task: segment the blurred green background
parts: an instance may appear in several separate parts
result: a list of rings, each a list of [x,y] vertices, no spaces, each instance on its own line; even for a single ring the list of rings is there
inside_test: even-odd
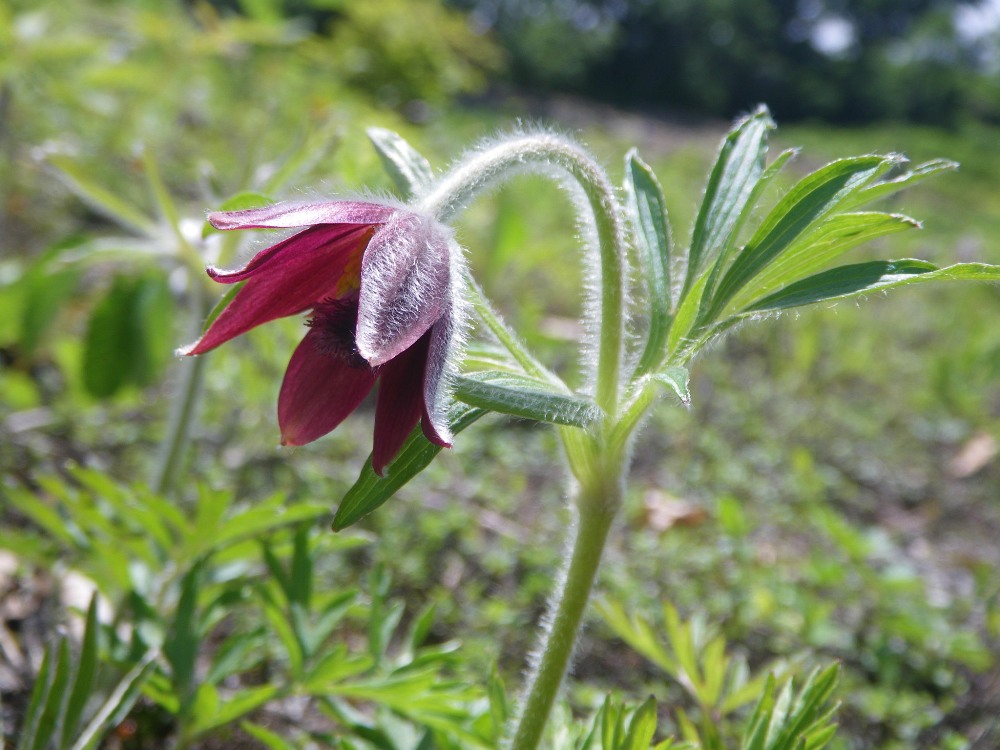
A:
[[[236,239],[204,234],[203,215],[239,195],[301,199],[392,190],[364,133],[373,124],[399,131],[441,168],[479,140],[530,122],[555,127],[586,142],[618,181],[625,151],[635,145],[663,183],[676,238],[685,239],[715,150],[731,119],[765,101],[780,122],[773,149],[802,146],[797,175],[839,156],[900,150],[916,162],[947,156],[963,166],[893,200],[926,227],[871,251],[879,256],[1000,263],[1000,5],[929,0],[454,0],[236,0],[201,2],[137,0],[0,0],[0,550],[0,611],[10,646],[0,653],[4,732],[18,728],[42,645],[62,624],[58,584],[67,569],[83,570],[100,583],[96,560],[143,524],[103,529],[92,543],[66,497],[81,490],[80,466],[124,487],[150,487],[183,373],[170,351],[190,340],[209,304],[195,265],[246,256]],[[626,512],[601,579],[601,595],[653,620],[663,601],[718,628],[754,669],[781,660],[810,665],[839,660],[844,667],[837,748],[985,750],[1000,746],[1000,288],[943,285],[746,326],[694,364],[691,409],[664,405],[638,440]],[[392,502],[364,522],[347,552],[314,541],[323,588],[353,587],[378,565],[409,613],[435,603],[431,641],[463,641],[455,672],[483,682],[495,662],[509,686],[517,682],[561,552],[551,543],[567,522],[557,440],[550,428],[493,417],[476,425]],[[233,507],[250,507],[271,497],[334,507],[368,454],[371,415],[362,413],[316,444],[292,451],[278,449],[273,401],[301,323],[283,320],[212,353],[180,483],[164,491],[193,514],[205,487],[225,492]],[[471,206],[457,229],[479,279],[517,329],[557,368],[572,373],[581,283],[571,208],[557,188],[526,176]],[[580,649],[568,698],[583,713],[610,689],[631,698],[658,697],[663,731],[672,731],[686,693],[627,647],[596,614]],[[151,747],[179,721],[148,693],[137,703],[134,747]],[[192,739],[191,746],[258,746],[243,731],[223,728]],[[134,590],[101,588],[126,622]],[[31,503],[80,531],[59,538]],[[249,630],[261,617],[232,605]],[[316,540],[328,535],[321,514],[310,526]]]

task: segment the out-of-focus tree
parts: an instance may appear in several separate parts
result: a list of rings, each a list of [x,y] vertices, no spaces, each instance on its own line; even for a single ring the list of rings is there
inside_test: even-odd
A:
[[[966,117],[1000,120],[1000,88],[997,84],[1000,5],[991,0],[957,4],[951,0],[539,0],[453,0],[470,11],[481,26],[495,29],[512,56],[512,71],[520,83],[539,88],[574,91],[633,106],[684,108],[728,117],[765,100],[782,120],[820,118],[841,123],[901,119],[951,126]]]

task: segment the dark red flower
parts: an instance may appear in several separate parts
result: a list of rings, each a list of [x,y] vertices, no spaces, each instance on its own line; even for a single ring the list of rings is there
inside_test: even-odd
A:
[[[232,272],[208,267],[209,276],[221,283],[246,282],[198,341],[179,352],[186,355],[201,354],[263,323],[309,310],[308,330],[288,364],[278,401],[278,419],[283,445],[304,445],[328,433],[343,421],[378,383],[372,464],[380,475],[419,421],[428,440],[449,447],[445,372],[454,334],[450,238],[446,230],[432,219],[395,207],[371,202],[339,201],[296,205],[281,204],[259,209],[209,214],[209,221],[218,229],[308,227],[302,231],[256,254],[243,268]]]

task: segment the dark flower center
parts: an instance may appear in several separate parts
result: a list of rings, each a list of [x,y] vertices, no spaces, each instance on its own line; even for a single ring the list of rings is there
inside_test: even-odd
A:
[[[314,337],[317,347],[322,354],[339,359],[349,366],[358,369],[369,368],[368,362],[363,358],[358,350],[355,337],[357,325],[359,306],[357,298],[326,299],[316,305],[307,323],[316,333]]]

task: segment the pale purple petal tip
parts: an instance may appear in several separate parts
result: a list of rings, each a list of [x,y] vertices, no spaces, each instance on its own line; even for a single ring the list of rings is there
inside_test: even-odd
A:
[[[280,203],[269,206],[230,212],[213,212],[208,214],[208,220],[216,229],[225,230],[260,228],[290,228],[326,224],[383,224],[399,209],[387,205],[360,201],[331,201],[318,203]]]
[[[410,347],[440,318],[449,299],[450,270],[448,238],[438,225],[417,215],[400,213],[376,232],[368,245],[361,271],[360,307],[356,339],[359,351],[374,367],[386,363]]]
[[[446,377],[447,366],[454,335],[454,324],[450,306],[431,330],[428,351],[423,380],[423,416],[421,424],[425,435],[431,442],[444,447],[451,447],[453,438],[448,419],[449,398]]]

